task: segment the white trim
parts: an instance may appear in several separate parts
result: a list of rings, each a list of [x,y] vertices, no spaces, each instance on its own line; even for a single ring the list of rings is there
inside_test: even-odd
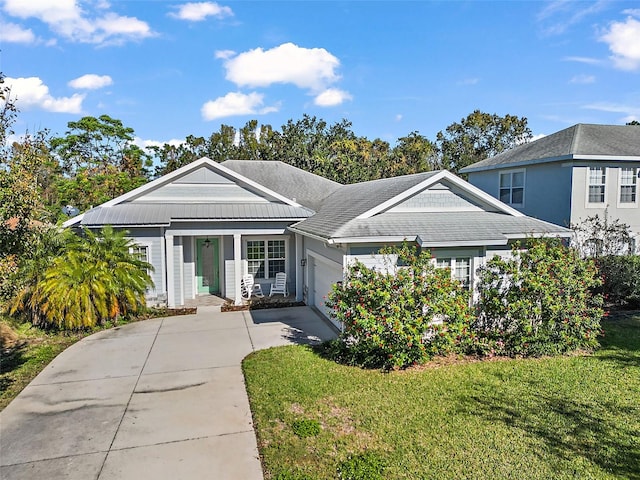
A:
[[[234,270],[235,290],[235,305],[242,305],[243,303],[241,288],[242,269],[241,252],[241,234],[237,233],[233,235]]]
[[[269,268],[268,245],[268,241],[284,241],[285,249],[285,255],[284,259],[285,263],[285,273],[289,273],[290,262],[288,253],[289,249],[289,236],[277,235],[268,235],[270,236],[248,234],[243,236],[242,251],[243,256],[248,262],[253,261],[248,258],[247,249],[247,244],[249,241],[258,242],[263,242],[265,255],[264,260],[264,277],[254,277],[258,280],[263,280],[267,281],[272,280],[276,277],[269,277],[268,266]],[[275,260],[281,260],[280,258]]]
[[[609,167],[605,166],[587,166],[585,169],[585,209],[603,209],[608,206],[607,199],[609,192],[609,184],[610,182]],[[595,169],[603,169],[605,178],[604,185],[604,197],[603,202],[589,202],[590,192],[590,172],[592,168]],[[601,185],[602,184],[597,184],[593,186]]]
[[[291,206],[298,207],[303,206],[282,195],[277,193],[238,173],[213,161],[206,157],[203,157],[173,171],[126,193],[99,205],[99,207],[110,207],[138,197],[149,191],[150,191],[172,182],[175,179],[190,173],[203,166],[207,166],[219,172],[231,177],[237,181],[253,188],[268,196],[281,201]],[[84,214],[81,214],[66,221],[62,224],[65,227],[73,225],[81,221]]]
[[[565,166],[583,166],[581,165],[575,165],[571,162],[582,161],[588,161],[621,162],[636,161],[640,160],[640,156],[633,155],[629,156],[603,155],[575,155],[569,154],[564,155],[516,161],[493,164],[476,167],[469,166],[461,169],[460,172],[464,174],[475,173],[505,168],[514,168],[523,167],[545,163],[552,163],[562,161],[569,162]]]
[[[176,303],[174,287],[174,264],[173,260],[174,252],[174,236],[171,234],[166,232],[164,237],[166,245],[165,247],[166,259],[167,291],[167,306],[171,308],[175,307]]]
[[[390,199],[372,208],[356,217],[356,219],[367,219],[392,207],[425,189],[435,184],[444,180],[448,181],[459,188],[464,192],[479,199],[483,202],[490,205],[498,210],[516,217],[521,217],[525,215],[514,208],[499,201],[499,200],[460,178],[448,171],[443,170]]]
[[[305,267],[301,265],[302,256],[303,250],[303,237],[299,234],[294,234],[295,242],[295,267],[296,277],[295,281],[296,295],[296,301],[303,301],[303,283],[304,271]]]
[[[502,188],[501,183],[501,179],[502,175],[510,174],[510,184],[509,188],[510,194],[510,200],[512,199],[514,186],[513,185],[513,178],[515,173],[523,173],[522,196],[522,203],[503,202],[515,208],[519,208],[524,209],[525,205],[526,185],[526,168],[510,168],[508,169],[498,171],[498,199],[502,198],[501,197],[501,192]]]
[[[286,227],[281,228],[263,229],[232,229],[234,228],[226,229],[168,229],[166,231],[177,236],[222,236],[239,234],[246,235],[254,235],[258,236],[263,235],[277,235],[286,234]]]
[[[617,208],[624,209],[637,208],[639,203],[640,189],[640,177],[638,176],[640,173],[640,166],[636,167],[637,166],[619,166],[618,169],[618,183],[616,191],[616,196]],[[622,172],[624,168],[634,170],[633,178],[635,179],[635,202],[621,202],[621,198],[620,200],[623,185],[624,186],[633,186],[629,184],[622,185]]]

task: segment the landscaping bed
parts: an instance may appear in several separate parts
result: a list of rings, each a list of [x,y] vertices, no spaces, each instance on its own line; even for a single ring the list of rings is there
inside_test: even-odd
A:
[[[283,347],[257,352],[247,357],[243,365],[266,479],[336,479],[339,471],[348,471],[352,478],[414,479],[507,478],[547,479],[604,478],[640,478],[640,312],[616,312],[603,322],[602,348],[594,354],[577,354],[548,358],[495,361],[436,361],[420,368],[386,373],[341,365],[321,357],[308,346]],[[301,435],[296,427],[304,420],[319,423],[318,434]]]

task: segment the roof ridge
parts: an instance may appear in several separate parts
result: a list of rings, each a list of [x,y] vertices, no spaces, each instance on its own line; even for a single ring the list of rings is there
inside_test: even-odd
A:
[[[568,127],[573,129],[572,139],[571,144],[569,151],[571,154],[575,154],[578,149],[578,147],[580,140],[582,136],[582,125],[584,124],[578,123],[572,127]]]

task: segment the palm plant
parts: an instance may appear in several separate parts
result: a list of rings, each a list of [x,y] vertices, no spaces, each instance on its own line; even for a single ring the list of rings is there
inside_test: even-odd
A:
[[[103,323],[107,320],[116,321],[120,316],[140,311],[145,305],[145,293],[147,288],[153,285],[149,272],[153,267],[130,252],[134,244],[132,240],[126,238],[126,231],[116,231],[108,225],[99,234],[86,229],[79,235],[71,236],[63,251],[45,272],[43,277],[34,286],[29,299],[29,305],[32,310],[32,318],[37,323],[69,329],[88,327]],[[14,312],[21,305],[15,305]]]

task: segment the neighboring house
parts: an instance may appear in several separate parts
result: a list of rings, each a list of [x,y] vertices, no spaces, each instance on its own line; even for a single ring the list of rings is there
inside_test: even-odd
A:
[[[563,226],[575,225],[597,213],[602,219],[606,211],[609,218],[619,220],[629,226],[636,240],[636,251],[640,245],[640,126],[626,126],[578,124],[571,127],[463,168],[460,173],[468,174],[469,182],[525,214]]]
[[[278,271],[287,273],[290,293],[325,313],[324,300],[333,283],[342,281],[345,269],[355,257],[372,266],[382,266],[378,251],[380,247],[409,241],[431,250],[439,266],[450,266],[454,275],[472,288],[476,269],[494,254],[507,254],[513,241],[536,235],[570,236],[569,230],[524,215],[447,171],[431,172],[348,185],[341,185],[280,162],[252,161],[227,161],[219,164],[203,158],[69,220],[65,226],[99,228],[107,224],[126,229],[137,244],[136,253],[154,265],[153,279],[157,287],[148,296],[165,297],[169,306],[179,306],[201,294],[218,294],[241,303],[240,282],[242,274],[251,273],[266,292]]]

